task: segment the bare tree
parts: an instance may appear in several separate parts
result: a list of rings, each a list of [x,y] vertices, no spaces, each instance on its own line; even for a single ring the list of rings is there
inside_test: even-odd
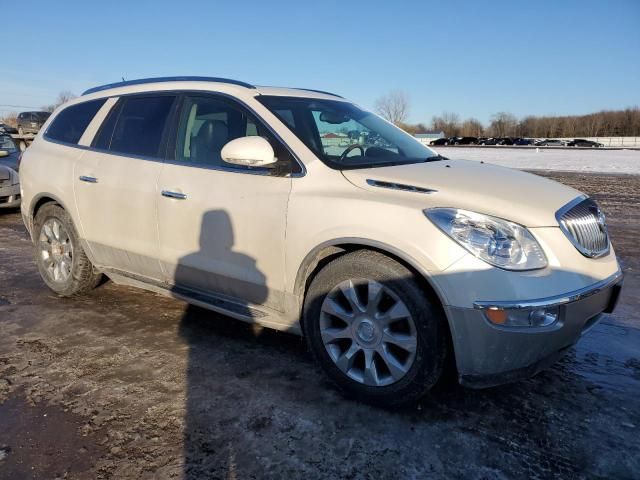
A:
[[[17,113],[13,112],[12,112],[0,117],[0,123],[3,123],[14,128],[17,128]]]
[[[484,129],[482,123],[477,119],[473,118],[469,118],[462,123],[461,130],[461,136],[479,137],[483,135]]]
[[[432,120],[432,126],[434,130],[443,131],[445,134],[445,136],[457,136],[460,134],[461,130],[460,120],[458,114],[449,112],[444,112],[439,116],[434,116]]]
[[[400,124],[405,122],[408,116],[409,110],[409,103],[407,95],[403,91],[396,90],[377,99],[375,103],[375,109],[383,118],[396,125]]]
[[[69,91],[63,91],[59,93],[59,94],[55,103],[42,107],[46,111],[53,112],[56,108],[65,103],[77,97],[78,96]]]
[[[513,136],[516,134],[517,120],[515,116],[506,112],[498,112],[492,116],[491,122],[489,127],[491,132],[494,137],[499,137]]]

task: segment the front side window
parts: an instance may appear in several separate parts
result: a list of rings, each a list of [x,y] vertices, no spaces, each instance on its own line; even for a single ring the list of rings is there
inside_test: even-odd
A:
[[[272,168],[280,173],[284,169],[291,170],[292,160],[290,153],[245,109],[233,102],[212,96],[187,96],[184,100],[181,111],[177,132],[175,151],[175,160],[196,166],[221,167],[247,170],[252,167],[242,167],[229,164],[223,161],[221,154],[222,149],[229,141],[246,136],[261,136],[268,140],[274,149],[275,156],[278,160]]]
[[[46,134],[47,138],[58,141],[68,143],[77,144],[89,124],[95,115],[107,99],[99,99],[70,106],[61,111],[54,119],[48,128]]]
[[[437,154],[400,129],[385,121],[373,113],[365,111],[348,102],[307,98],[268,96],[255,97],[268,108],[304,143],[325,163],[332,168],[340,169],[361,168],[416,163],[441,159]]]
[[[150,157],[160,157],[161,143],[175,96],[145,96],[133,97],[125,97],[120,100],[121,104],[115,106],[113,114],[108,117],[93,144],[100,148],[107,149],[112,152]]]

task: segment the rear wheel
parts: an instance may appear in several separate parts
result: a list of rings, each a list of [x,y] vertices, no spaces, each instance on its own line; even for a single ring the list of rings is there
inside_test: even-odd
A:
[[[311,350],[325,372],[343,392],[357,399],[380,405],[396,405],[415,401],[422,396],[438,381],[443,369],[447,346],[445,330],[445,320],[441,312],[420,287],[411,271],[393,260],[377,252],[357,251],[340,257],[327,265],[316,276],[310,286],[305,301],[303,321],[307,340]]]
[[[70,296],[84,293],[96,287],[102,278],[102,274],[96,271],[83,250],[73,223],[68,213],[58,205],[52,203],[44,206],[39,210],[34,220],[34,237],[36,248],[36,261],[39,272],[47,286],[60,296]]]

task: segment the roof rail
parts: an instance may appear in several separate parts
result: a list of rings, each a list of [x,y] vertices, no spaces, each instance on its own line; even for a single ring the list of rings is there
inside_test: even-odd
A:
[[[330,92],[315,89],[301,88],[296,88],[294,89],[300,90],[318,93],[324,94],[340,98],[345,98],[341,96]]]
[[[255,89],[255,86],[244,82],[231,79],[213,77],[191,76],[177,76],[173,77],[160,77],[140,79],[117,82],[91,88],[83,92],[82,95],[86,95],[97,92],[119,87],[156,83],[180,81],[190,81],[211,82],[232,84],[248,88]]]

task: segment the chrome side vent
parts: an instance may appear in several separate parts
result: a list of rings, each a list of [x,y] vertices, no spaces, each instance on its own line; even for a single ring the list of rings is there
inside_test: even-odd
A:
[[[555,214],[561,229],[578,251],[585,256],[590,258],[594,258],[606,255],[609,251],[609,240],[605,216],[595,201],[589,198],[579,197],[565,206]]]
[[[383,181],[372,179],[367,179],[367,184],[378,187],[398,190],[410,192],[421,193],[428,194],[438,192],[436,190],[409,185]]]

